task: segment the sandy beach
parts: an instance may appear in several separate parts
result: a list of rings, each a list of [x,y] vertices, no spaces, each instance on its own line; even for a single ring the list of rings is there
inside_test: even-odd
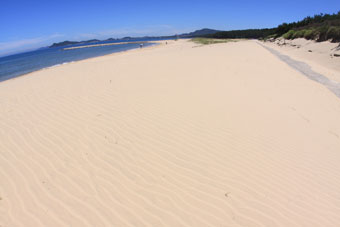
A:
[[[306,63],[314,70],[326,76],[330,79],[340,84],[340,44],[327,41],[321,42],[317,42],[313,40],[308,40],[301,38],[290,40],[280,38],[273,42],[268,41],[263,44],[278,51],[283,54],[290,56],[297,61],[301,61]]]
[[[340,98],[321,84],[309,79],[275,56],[256,41],[243,41],[201,46],[187,40],[178,40],[151,47],[89,59],[39,71],[0,83],[0,227],[70,226],[75,227],[111,226],[230,227],[339,227],[340,221]],[[336,68],[331,68],[332,79],[340,81]],[[312,59],[311,67],[324,69],[326,65],[314,67]]]

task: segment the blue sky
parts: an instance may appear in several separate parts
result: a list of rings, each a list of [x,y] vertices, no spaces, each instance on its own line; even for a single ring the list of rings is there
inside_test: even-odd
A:
[[[243,0],[224,1],[220,0],[197,0],[193,1],[177,0],[160,1],[152,0],[147,1],[125,0],[121,1],[99,0],[56,0],[52,1],[44,0],[1,0],[0,11],[0,56],[48,45],[54,42],[66,40],[83,40],[95,38],[102,39],[113,37],[156,35],[168,35],[192,31],[203,28],[210,28],[224,30],[254,28],[274,27],[284,22],[292,22],[317,13],[333,13],[340,10],[340,0],[310,0],[306,1],[292,0],[279,1],[267,0],[263,1]]]

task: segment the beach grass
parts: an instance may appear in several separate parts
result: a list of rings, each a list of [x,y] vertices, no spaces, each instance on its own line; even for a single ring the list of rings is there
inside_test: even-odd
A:
[[[320,26],[315,28],[313,27],[304,29],[294,30],[290,30],[284,34],[283,34],[282,38],[289,39],[304,38],[308,40],[312,39],[313,40],[320,41],[324,41],[329,40],[335,42],[340,41],[340,27],[338,26],[330,26],[326,25],[324,26]]]
[[[205,45],[216,44],[220,43],[235,42],[239,40],[233,39],[221,39],[205,38],[194,38],[192,39],[191,40],[191,41],[196,43],[199,44]]]

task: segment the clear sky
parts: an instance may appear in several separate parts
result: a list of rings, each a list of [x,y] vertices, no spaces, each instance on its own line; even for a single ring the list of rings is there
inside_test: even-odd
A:
[[[83,40],[95,38],[102,39],[112,37],[155,35],[167,35],[178,34],[204,28],[210,28],[224,30],[254,28],[274,27],[284,22],[290,22],[302,19],[306,16],[321,13],[334,13],[340,11],[340,0],[286,0],[282,1],[266,0],[262,1],[246,0],[203,0],[188,1],[182,0],[170,0],[164,1],[148,0],[144,1],[130,0],[53,0],[1,0],[0,7],[0,56],[48,45],[54,42],[66,40]]]

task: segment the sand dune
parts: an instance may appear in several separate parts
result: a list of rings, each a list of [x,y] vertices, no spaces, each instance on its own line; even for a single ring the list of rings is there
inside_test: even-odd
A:
[[[280,226],[284,227],[291,226],[340,226],[340,99],[322,85],[305,77],[274,56],[267,50],[253,41],[248,41],[202,46],[183,40],[163,45],[90,59],[35,72],[28,75],[0,83],[0,226],[177,226]]]
[[[321,42],[317,42],[313,40],[308,40],[301,38],[291,40],[287,40],[282,38],[279,38],[273,42],[266,42],[263,44],[290,56],[294,59],[300,61],[305,62],[311,66],[313,70],[326,76],[330,79],[339,83],[340,83],[340,43],[332,43],[328,41]]]

